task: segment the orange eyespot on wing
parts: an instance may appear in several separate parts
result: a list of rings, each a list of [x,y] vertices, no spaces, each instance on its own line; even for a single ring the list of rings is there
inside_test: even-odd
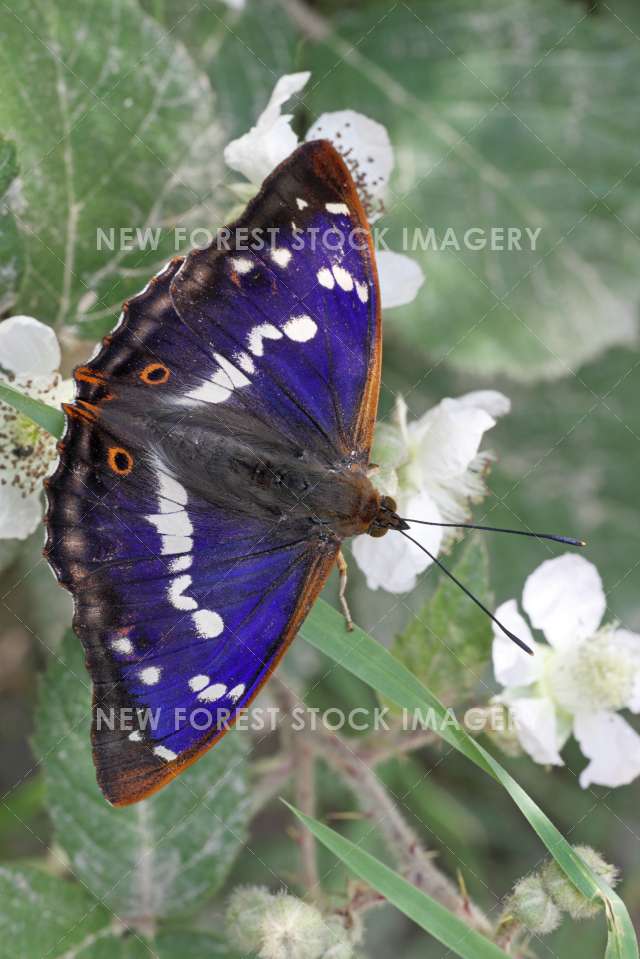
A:
[[[168,381],[170,374],[168,367],[161,363],[157,362],[148,364],[139,374],[139,378],[147,385],[162,385]]]
[[[125,476],[129,474],[133,467],[133,457],[127,450],[122,447],[113,446],[108,448],[108,464],[111,470],[118,475]]]

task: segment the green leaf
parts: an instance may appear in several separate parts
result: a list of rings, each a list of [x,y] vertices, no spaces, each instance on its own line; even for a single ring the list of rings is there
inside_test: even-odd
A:
[[[141,11],[135,0],[118,0],[97,4],[87,0],[35,5],[27,0],[10,0],[3,14],[3,57],[0,61],[0,127],[16,141],[20,158],[23,208],[18,218],[28,260],[18,304],[20,310],[52,323],[91,319],[85,332],[92,336],[111,327],[125,297],[138,291],[177,250],[173,228],[217,228],[219,211],[211,196],[215,187],[214,158],[221,154],[222,138],[209,85],[179,42]],[[135,230],[161,229],[156,250],[150,234],[138,243]],[[122,248],[119,229],[133,230],[133,251]],[[113,228],[116,242],[113,251],[107,248]],[[98,230],[106,231],[107,242],[98,237]]]
[[[329,35],[306,56],[317,84],[313,98],[315,112],[352,107],[387,125],[396,151],[396,170],[382,227],[390,227],[385,239],[391,249],[400,247],[407,226],[410,253],[415,228],[435,231],[439,248],[416,252],[428,279],[415,302],[394,320],[394,331],[432,367],[438,359],[486,375],[503,372],[523,380],[565,375],[614,344],[633,342],[637,327],[637,268],[640,228],[638,138],[633,107],[640,94],[640,47],[635,36],[604,5],[599,16],[589,17],[583,4],[549,0],[491,0],[470,11],[468,0],[427,0],[390,6],[381,2],[344,7],[324,27]],[[535,250],[469,249],[464,240],[465,230],[494,228],[541,229]],[[442,248],[450,227],[461,247]]]
[[[22,393],[5,383],[0,382],[0,400],[26,416],[35,423],[57,438],[61,437],[64,430],[64,416],[62,410],[58,409]]]
[[[79,886],[31,868],[2,865],[0,871],[0,959],[43,959],[69,959],[76,956],[82,945],[91,943],[98,936],[107,934],[111,916],[92,896]]]
[[[231,731],[210,753],[152,798],[119,810],[108,805],[96,785],[89,738],[90,718],[90,691],[79,640],[69,633],[58,655],[52,660],[42,682],[36,720],[35,746],[43,765],[51,815],[57,840],[67,852],[74,874],[119,917],[144,916],[165,918],[189,911],[220,888],[246,838],[249,812],[246,760],[247,739],[238,731]]]
[[[154,942],[154,947],[157,954],[157,959],[214,959],[218,957],[222,959],[240,959],[237,953],[232,950],[220,939],[209,932],[195,932],[183,930],[165,931],[161,930]]]
[[[87,943],[85,947],[80,948],[70,956],[65,956],[64,959],[159,959],[154,943],[153,947],[132,930],[121,930],[111,935],[97,938],[96,941]]]
[[[195,61],[207,74],[216,93],[217,111],[228,139],[238,136],[254,125],[259,114],[264,108],[278,76],[296,69],[295,57],[298,34],[291,18],[279,0],[262,0],[258,3],[247,3],[242,11],[229,10],[222,4],[200,3],[187,10],[182,0],[144,0],[143,7],[184,43]]]
[[[415,618],[395,640],[391,648],[393,654],[415,676],[424,681],[428,679],[430,688],[438,697],[452,703],[460,702],[476,687],[480,675],[490,658],[492,631],[488,617],[465,596],[457,585],[442,575],[433,595]],[[486,545],[479,537],[474,537],[464,546],[458,559],[452,567],[452,571],[485,605],[492,607],[493,601],[489,581],[489,566]]]
[[[22,273],[23,265],[22,246],[14,216],[9,206],[8,190],[18,174],[18,168],[15,145],[0,136],[0,315],[6,313],[12,306]]]
[[[589,898],[605,898],[609,927],[610,949],[617,949],[621,959],[638,959],[638,946],[629,915],[620,897],[592,872],[549,819],[512,777],[484,748],[470,737],[462,727],[452,725],[442,703],[379,643],[357,627],[345,642],[344,621],[340,614],[323,601],[318,601],[300,632],[308,642],[400,706],[409,710],[431,711],[438,721],[436,727],[441,737],[499,783],[509,794],[555,860],[578,889]]]
[[[34,818],[44,812],[45,804],[44,787],[42,777],[36,774],[17,785],[2,801],[0,808],[0,843],[5,843],[15,831],[18,826],[26,831],[31,829],[31,823]]]
[[[462,920],[368,853],[332,829],[305,815],[283,800],[313,835],[341,860],[361,879],[369,884],[402,912],[449,949],[464,959],[503,959],[507,954],[484,936],[472,929]]]

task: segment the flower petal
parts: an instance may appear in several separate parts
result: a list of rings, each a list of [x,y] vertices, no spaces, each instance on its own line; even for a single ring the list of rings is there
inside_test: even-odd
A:
[[[36,529],[42,517],[43,511],[41,498],[39,490],[27,496],[17,487],[10,485],[0,486],[0,539],[7,538],[25,539]]]
[[[581,556],[574,553],[566,553],[556,558],[543,562],[526,580],[523,593],[523,606],[534,627],[542,630],[551,645],[566,648],[596,632],[607,605],[600,577],[595,566]]]
[[[564,765],[559,752],[566,740],[559,730],[554,706],[549,699],[533,697],[523,697],[508,700],[518,738],[524,750],[539,764]]]
[[[470,392],[458,398],[457,401],[462,406],[482,409],[495,419],[509,413],[511,408],[511,403],[510,399],[500,392],[492,390],[480,390]]]
[[[617,629],[613,631],[611,639],[615,645],[621,647],[628,652],[630,659],[630,667],[633,672],[633,683],[630,696],[626,703],[627,708],[636,713],[640,712],[640,635],[625,629]]]
[[[373,590],[381,588],[394,594],[408,592],[415,587],[418,574],[427,569],[431,562],[428,556],[398,532],[390,531],[384,537],[374,538],[366,534],[356,537],[352,545],[353,555],[359,567],[365,573],[368,587]],[[407,499],[403,506],[405,515],[436,522],[440,522],[440,516],[430,496],[425,491]],[[411,529],[411,535],[434,555],[438,553],[443,533],[438,527],[420,526]]]
[[[534,655],[530,656],[522,650],[500,630],[497,625],[493,624],[494,637],[492,651],[494,673],[497,681],[506,687],[520,687],[527,686],[539,679],[543,668],[542,651],[534,641],[528,625],[519,612],[516,601],[512,599],[500,605],[494,614],[501,622],[534,650]]]
[[[419,263],[408,256],[392,251],[379,251],[376,255],[382,309],[385,310],[408,304],[414,300],[424,281],[424,275]]]
[[[298,144],[298,138],[291,128],[292,115],[281,115],[281,108],[290,97],[302,90],[311,76],[308,71],[298,73],[281,76],[276,84],[265,109],[249,132],[229,143],[224,150],[224,160],[229,167],[245,175],[250,182],[258,186],[271,171],[295,149]]]
[[[625,719],[615,713],[604,711],[594,713],[586,713],[576,716],[574,722],[574,734],[583,753],[592,762],[580,773],[580,785],[585,789],[592,783],[611,787],[615,787],[627,784],[640,775],[640,737]]]
[[[440,481],[462,476],[477,454],[484,432],[495,425],[495,420],[482,408],[468,405],[464,400],[446,398],[414,424],[410,424],[410,434],[415,442],[420,444],[419,456],[424,474]]]
[[[0,323],[0,367],[12,373],[26,375],[50,375],[59,367],[61,358],[60,349],[56,335],[50,327],[30,316],[18,315],[9,318]]]
[[[378,122],[362,114],[352,110],[343,110],[322,114],[307,131],[306,140],[329,139],[345,158],[348,165],[356,177],[365,207],[371,207],[371,201],[382,200],[394,165],[393,149],[386,128]],[[381,214],[381,210],[368,218],[373,223]]]

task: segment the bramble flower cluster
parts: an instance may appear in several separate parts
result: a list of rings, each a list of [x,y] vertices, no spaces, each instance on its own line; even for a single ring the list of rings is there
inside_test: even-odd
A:
[[[257,955],[259,959],[352,959],[361,931],[358,926],[348,931],[337,916],[323,916],[320,910],[292,895],[272,893],[264,887],[254,886],[240,886],[233,892],[228,905],[226,916],[227,933],[230,944],[244,954],[248,953]]]
[[[541,564],[525,581],[522,604],[533,626],[542,631],[548,643],[536,642],[514,599],[500,605],[495,615],[534,649],[534,656],[527,656],[498,630],[494,629],[493,660],[495,677],[504,688],[496,699],[509,707],[521,746],[536,762],[547,765],[564,765],[560,753],[572,732],[590,763],[580,774],[580,784],[585,789],[592,783],[613,787],[627,784],[640,775],[640,737],[618,711],[640,712],[640,636],[613,624],[601,625],[607,602],[597,568],[581,556],[568,553]]]
[[[484,476],[493,457],[491,453],[479,450],[483,435],[511,408],[508,398],[496,391],[476,391],[455,399],[446,398],[415,421],[408,421],[406,404],[401,397],[397,401],[392,421],[377,424],[371,458],[378,468],[371,478],[381,492],[395,498],[400,516],[426,521],[454,523],[468,521],[470,504],[478,502],[486,495]],[[368,586],[372,589],[382,588],[393,593],[407,592],[415,587],[417,578],[431,563],[429,557],[407,539],[397,534],[375,539],[367,535],[356,537],[353,546],[354,558],[367,577]],[[434,555],[449,547],[456,538],[456,530],[415,525],[410,534]]]
[[[56,440],[28,418],[0,400],[0,538],[26,538],[35,530],[42,516],[42,482],[52,468],[56,454]],[[0,322],[0,383],[5,383],[22,393],[55,407],[73,398],[73,381],[62,379],[58,371],[61,357],[59,345],[55,334],[51,328],[29,316],[14,316]]]
[[[539,935],[548,935],[560,925],[564,912],[574,920],[593,918],[603,908],[600,898],[588,899],[573,885],[554,860],[547,860],[541,869],[519,880],[515,885],[513,891],[506,901],[503,922],[518,922],[530,932]],[[619,877],[617,868],[606,862],[598,852],[587,846],[575,846],[574,850],[598,877],[602,878],[609,886],[615,886]]]
[[[353,110],[343,110],[320,115],[307,132],[305,140],[329,139],[344,158],[349,168],[370,221],[375,222],[382,214],[389,180],[394,164],[394,154],[386,128],[381,124]],[[228,144],[224,152],[225,163],[232,169],[242,174],[248,182],[234,183],[231,188],[239,199],[245,202],[255,193],[266,176],[300,144],[291,126],[292,114],[282,114],[284,104],[303,90],[312,75],[308,71],[283,76],[278,80],[267,105],[254,126],[246,133]],[[376,257],[383,310],[413,302],[424,280],[422,270],[416,261],[403,254],[387,250],[378,250]]]

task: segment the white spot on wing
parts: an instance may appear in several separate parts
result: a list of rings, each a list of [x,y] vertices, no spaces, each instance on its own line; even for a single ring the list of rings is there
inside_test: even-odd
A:
[[[138,742],[142,741],[142,735],[139,730],[135,730],[129,734],[128,739],[134,742]]]
[[[111,647],[117,652],[128,655],[134,652],[133,645],[130,639],[124,637],[111,641]]]
[[[162,538],[162,547],[161,551],[162,555],[172,555],[185,553],[189,553],[193,548],[193,540],[190,536],[174,535],[164,535]]]
[[[366,303],[369,298],[369,292],[367,284],[356,280],[355,285],[358,296],[362,303]]]
[[[157,475],[159,483],[159,496],[164,500],[171,500],[174,509],[176,505],[183,506],[187,504],[187,491],[178,481],[164,471],[158,470]],[[167,512],[171,511],[163,509],[161,503],[161,512]]]
[[[325,206],[326,210],[330,213],[337,214],[349,214],[349,207],[344,203],[326,203]]]
[[[231,261],[232,268],[240,275],[244,275],[248,273],[253,269],[254,265],[253,261],[247,258],[241,257],[239,258],[232,258]]]
[[[146,519],[155,526],[160,535],[176,537],[190,537],[193,532],[193,528],[189,517],[184,509],[180,509],[174,512],[153,514],[146,515]]]
[[[224,684],[218,683],[210,686],[198,694],[198,699],[205,702],[214,702],[225,695],[227,688]]]
[[[320,285],[328,289],[333,289],[335,282],[332,272],[327,267],[323,267],[317,271],[317,278]]]
[[[205,609],[200,609],[193,613],[192,618],[198,635],[202,638],[214,638],[220,635],[224,628],[224,623],[222,617],[214,611]]]
[[[333,274],[337,283],[344,291],[348,292],[352,290],[354,284],[353,279],[350,273],[342,267],[336,264],[332,268]]]
[[[219,384],[216,379],[217,373],[210,380],[205,382],[195,389],[186,394],[185,399],[214,403],[221,403],[228,399],[231,393],[231,389]]]
[[[237,702],[238,699],[244,694],[245,690],[245,684],[239,684],[229,691],[228,696],[233,702]]]
[[[281,338],[283,334],[278,328],[271,324],[265,323],[255,327],[250,332],[248,338],[248,346],[249,350],[253,355],[259,357],[264,354],[263,339],[269,339],[276,340]]]
[[[155,685],[160,681],[161,671],[160,667],[150,666],[143,669],[139,672],[139,677],[142,683],[146,685]]]
[[[297,199],[296,197],[296,202],[299,209],[302,210],[308,206],[308,202],[306,201],[302,198],[298,197]]]
[[[208,686],[210,682],[209,676],[204,674],[199,674],[192,677],[189,681],[189,685],[190,689],[194,692],[199,692]]]
[[[251,357],[246,352],[237,353],[234,358],[235,362],[246,372],[251,374],[255,373],[255,365]]]
[[[231,389],[238,387],[242,387],[250,384],[250,380],[246,377],[244,373],[222,355],[218,353],[214,353],[214,358],[220,367],[220,371],[213,376],[219,376],[219,382]],[[226,376],[226,384],[224,379]]]
[[[305,314],[299,316],[290,318],[284,326],[284,332],[287,337],[294,341],[303,343],[313,339],[317,331],[317,325],[312,318]]]
[[[171,750],[164,746],[160,745],[155,747],[153,751],[154,755],[169,762],[174,760],[177,758],[177,754]]]
[[[193,610],[197,609],[197,601],[191,597],[184,595],[184,591],[190,587],[192,583],[192,577],[187,575],[177,577],[171,581],[167,590],[167,597],[172,606],[178,610]]]
[[[287,267],[292,257],[291,251],[286,248],[273,248],[270,254],[272,260],[279,266],[283,268]]]
[[[186,553],[179,556],[170,562],[169,567],[169,571],[173,573],[182,572],[190,568],[194,559],[190,553]]]

